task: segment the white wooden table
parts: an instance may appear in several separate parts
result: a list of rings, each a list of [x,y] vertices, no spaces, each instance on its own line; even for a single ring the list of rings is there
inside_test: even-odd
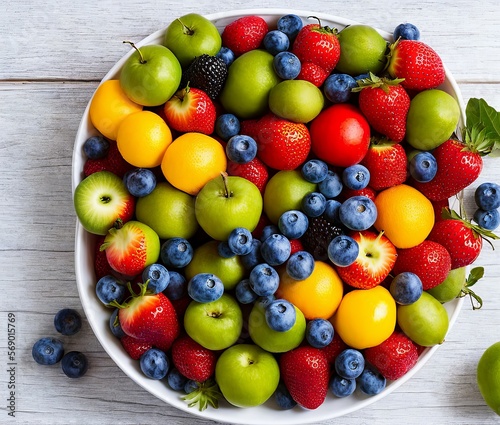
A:
[[[31,359],[31,347],[40,336],[54,335],[53,316],[60,308],[69,307],[82,311],[75,283],[74,262],[74,238],[75,220],[71,192],[71,160],[74,139],[81,115],[94,90],[107,71],[129,48],[121,44],[124,39],[137,41],[168,24],[172,19],[188,12],[211,13],[224,9],[258,8],[271,5],[264,0],[227,0],[219,6],[208,0],[189,1],[89,0],[83,3],[48,0],[44,2],[7,0],[0,15],[0,261],[1,284],[0,315],[0,424],[99,424],[136,423],[201,424],[206,422],[163,403],[138,386],[119,369],[102,349],[85,320],[82,332],[73,337],[62,337],[68,350],[80,350],[88,354],[91,365],[86,377],[78,380],[67,379],[58,367],[40,367]],[[413,379],[382,400],[363,410],[330,422],[337,424],[412,424],[429,423],[452,424],[498,424],[498,418],[483,402],[476,385],[475,368],[482,351],[500,339],[500,254],[486,245],[476,264],[486,266],[486,276],[477,286],[477,291],[484,299],[484,308],[474,312],[467,301],[456,324],[437,353]],[[472,5],[470,0],[402,2],[383,0],[349,1],[311,0],[305,4],[284,0],[276,0],[271,6],[311,10],[347,17],[391,32],[398,23],[410,21],[421,29],[423,39],[436,49],[456,78],[466,101],[471,97],[484,97],[495,108],[500,109],[500,7],[497,0],[478,0]],[[15,383],[9,373],[7,320],[9,313],[15,315]],[[500,181],[500,159],[487,161],[480,181]],[[15,384],[15,418],[9,416],[10,396],[9,382]],[[469,200],[475,185],[466,192]]]

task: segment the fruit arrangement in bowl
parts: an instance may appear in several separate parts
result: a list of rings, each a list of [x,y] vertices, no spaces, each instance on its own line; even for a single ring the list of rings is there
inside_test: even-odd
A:
[[[76,233],[76,276],[82,303],[91,327],[110,356],[131,378],[165,402],[206,418],[237,423],[306,423],[340,416],[376,401],[410,378],[443,342],[463,303],[460,297],[478,274],[465,275],[481,251],[483,238],[495,238],[493,206],[472,222],[461,215],[459,193],[474,182],[482,170],[482,158],[495,148],[484,113],[491,107],[476,98],[465,109],[457,85],[436,52],[422,40],[416,27],[403,23],[390,34],[359,23],[327,15],[273,9],[230,12],[204,17],[194,13],[182,16],[138,44],[126,41],[132,50],[109,71],[90,100],[77,135],[73,160],[73,196],[78,221]],[[500,192],[490,189],[478,194],[478,205],[495,205]]]

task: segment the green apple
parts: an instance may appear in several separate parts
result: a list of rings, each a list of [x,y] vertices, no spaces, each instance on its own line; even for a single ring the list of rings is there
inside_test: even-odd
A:
[[[79,220],[82,225],[88,232],[99,235],[106,235],[109,229],[119,220],[126,222],[133,217],[135,206],[135,199],[128,191],[122,179],[110,172],[106,171],[101,171],[92,174],[81,181],[76,188],[74,194],[74,205],[75,211]]]
[[[220,95],[220,100],[226,112],[233,113],[241,119],[249,119],[258,117],[264,114],[268,108],[268,102],[270,90],[281,81],[276,73],[273,66],[273,55],[266,51],[257,49],[243,54],[234,61],[229,68],[227,79]]]
[[[182,67],[188,67],[192,60],[196,57],[206,54],[213,56],[217,54],[221,47],[221,36],[216,26],[211,21],[200,15],[195,13],[191,13],[176,19],[170,23],[166,30],[164,40],[164,45],[172,51],[178,59]]]
[[[140,105],[147,106],[156,106],[161,105],[167,101],[175,92],[178,88],[181,80],[182,72],[181,65],[173,53],[165,47],[160,45],[148,45],[138,48],[132,44],[136,50],[127,60],[124,64],[121,70],[119,79],[121,87],[124,92],[131,100]]]
[[[500,415],[500,342],[496,342],[487,348],[481,355],[477,364],[476,373],[476,378],[479,390],[486,404],[498,415]]]
[[[267,216],[272,223],[277,224],[280,216],[285,212],[289,210],[301,210],[301,206],[302,200],[307,193],[315,191],[317,186],[313,183],[306,181],[302,176],[300,170],[283,170],[276,173],[267,183],[264,194],[264,210]]]
[[[407,124],[406,139],[410,145],[416,149],[425,150],[432,150],[448,140],[456,129],[460,118],[460,108],[456,99],[449,94],[439,89],[433,89],[419,92],[411,101],[407,117]]]
[[[238,303],[231,295],[224,293],[221,298],[215,301],[206,303],[200,303],[196,301],[191,301],[185,312],[184,319],[184,327],[187,334],[194,340],[204,347],[211,350],[222,350],[227,348],[236,343],[241,333],[243,322],[243,317],[242,312]]]
[[[195,214],[199,224],[204,231],[215,240],[226,241],[231,231],[238,227],[242,227],[252,231],[256,228],[262,213],[263,203],[261,193],[255,184],[242,177],[222,175],[207,182],[197,195],[195,202]]]
[[[280,375],[279,366],[277,361],[272,354],[253,344],[239,344],[231,347],[224,351],[219,358],[216,364],[215,373],[215,379],[222,393],[227,401],[235,406],[245,408],[259,406],[268,400],[275,391],[279,383]]]
[[[167,182],[160,182],[150,194],[137,200],[136,211],[136,216],[138,220],[148,225],[154,229],[162,239],[169,239],[175,237],[181,237],[187,239],[191,238],[196,232],[199,227],[195,216],[194,207],[195,198],[186,193],[175,188]]]
[[[246,271],[239,256],[235,256],[228,258],[221,257],[218,252],[218,241],[209,241],[195,249],[192,259],[185,269],[185,276],[188,281],[197,274],[202,273],[210,273],[215,275],[220,278],[224,285],[225,290],[230,290],[234,288],[238,282],[244,278]]]
[[[265,318],[265,308],[260,302],[255,303],[249,316],[248,322],[249,334],[255,344],[272,353],[282,353],[293,349],[300,345],[304,338],[306,329],[306,321],[302,312],[295,306],[296,316],[296,321],[292,328],[284,332],[275,331],[269,327]]]
[[[286,80],[279,83],[271,89],[269,96],[269,109],[276,115],[291,121],[301,123],[307,123],[311,121],[320,113],[324,105],[324,98],[320,89],[308,81],[302,80]]]
[[[464,286],[466,279],[466,267],[459,267],[461,268],[452,269],[448,274],[446,278],[443,282],[426,291],[442,303],[448,302],[456,298],[460,295],[461,291]]]

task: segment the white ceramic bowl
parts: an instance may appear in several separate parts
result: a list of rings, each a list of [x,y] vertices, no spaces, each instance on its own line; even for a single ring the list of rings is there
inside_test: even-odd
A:
[[[180,399],[180,394],[169,389],[165,382],[148,379],[141,372],[137,361],[132,360],[123,349],[118,339],[113,336],[109,328],[110,309],[104,308],[95,295],[95,277],[93,269],[93,250],[95,237],[84,230],[78,222],[76,227],[75,248],[75,264],[77,285],[86,316],[94,332],[104,349],[120,368],[132,379],[153,395],[179,409],[207,419],[238,424],[302,424],[321,421],[341,416],[362,408],[386,396],[406,382],[426,363],[439,347],[427,348],[421,355],[416,366],[403,377],[396,381],[389,382],[385,390],[376,396],[363,396],[359,391],[347,398],[338,399],[329,393],[325,402],[318,409],[310,411],[297,407],[291,410],[281,411],[271,402],[259,407],[248,409],[235,408],[223,400],[218,409],[209,408],[201,413],[195,408],[188,408],[186,403]],[[341,29],[348,25],[358,23],[354,21],[321,13],[300,10],[278,9],[254,9],[217,13],[206,16],[221,30],[228,24],[239,17],[249,15],[258,15],[263,17],[272,27],[280,16],[290,13],[298,14],[306,23],[308,16],[315,16],[321,19],[322,24]],[[85,160],[82,147],[87,138],[97,133],[90,122],[89,113],[89,102],[83,116],[77,133],[73,155],[72,186],[73,191],[81,180],[83,175],[82,171]],[[441,88],[455,97],[464,111],[463,101],[458,87],[450,72],[446,70],[446,81]],[[463,299],[457,299],[445,305],[450,319],[450,329],[454,323],[461,309]],[[152,34],[136,45],[140,46],[150,44],[162,44],[164,28]],[[102,80],[117,78],[123,64],[132,53],[132,51],[115,64]],[[381,35],[388,40],[392,40],[392,34],[378,30]]]

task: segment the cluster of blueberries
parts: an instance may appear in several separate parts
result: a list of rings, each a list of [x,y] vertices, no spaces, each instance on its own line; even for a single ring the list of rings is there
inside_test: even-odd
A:
[[[80,378],[87,372],[89,364],[87,357],[82,352],[76,351],[71,351],[64,354],[64,347],[63,343],[60,339],[52,337],[44,337],[36,341],[32,348],[32,355],[37,364],[44,365],[53,365],[61,362],[61,368],[65,375],[71,378]],[[54,318],[54,326],[57,332],[65,336],[70,336],[79,332],[82,326],[82,320],[80,315],[75,309],[66,308],[58,311]]]
[[[485,182],[478,186],[475,191],[474,196],[475,202],[478,207],[474,213],[473,218],[476,223],[483,228],[489,230],[495,230],[500,224],[500,187],[498,184],[491,182]]]

